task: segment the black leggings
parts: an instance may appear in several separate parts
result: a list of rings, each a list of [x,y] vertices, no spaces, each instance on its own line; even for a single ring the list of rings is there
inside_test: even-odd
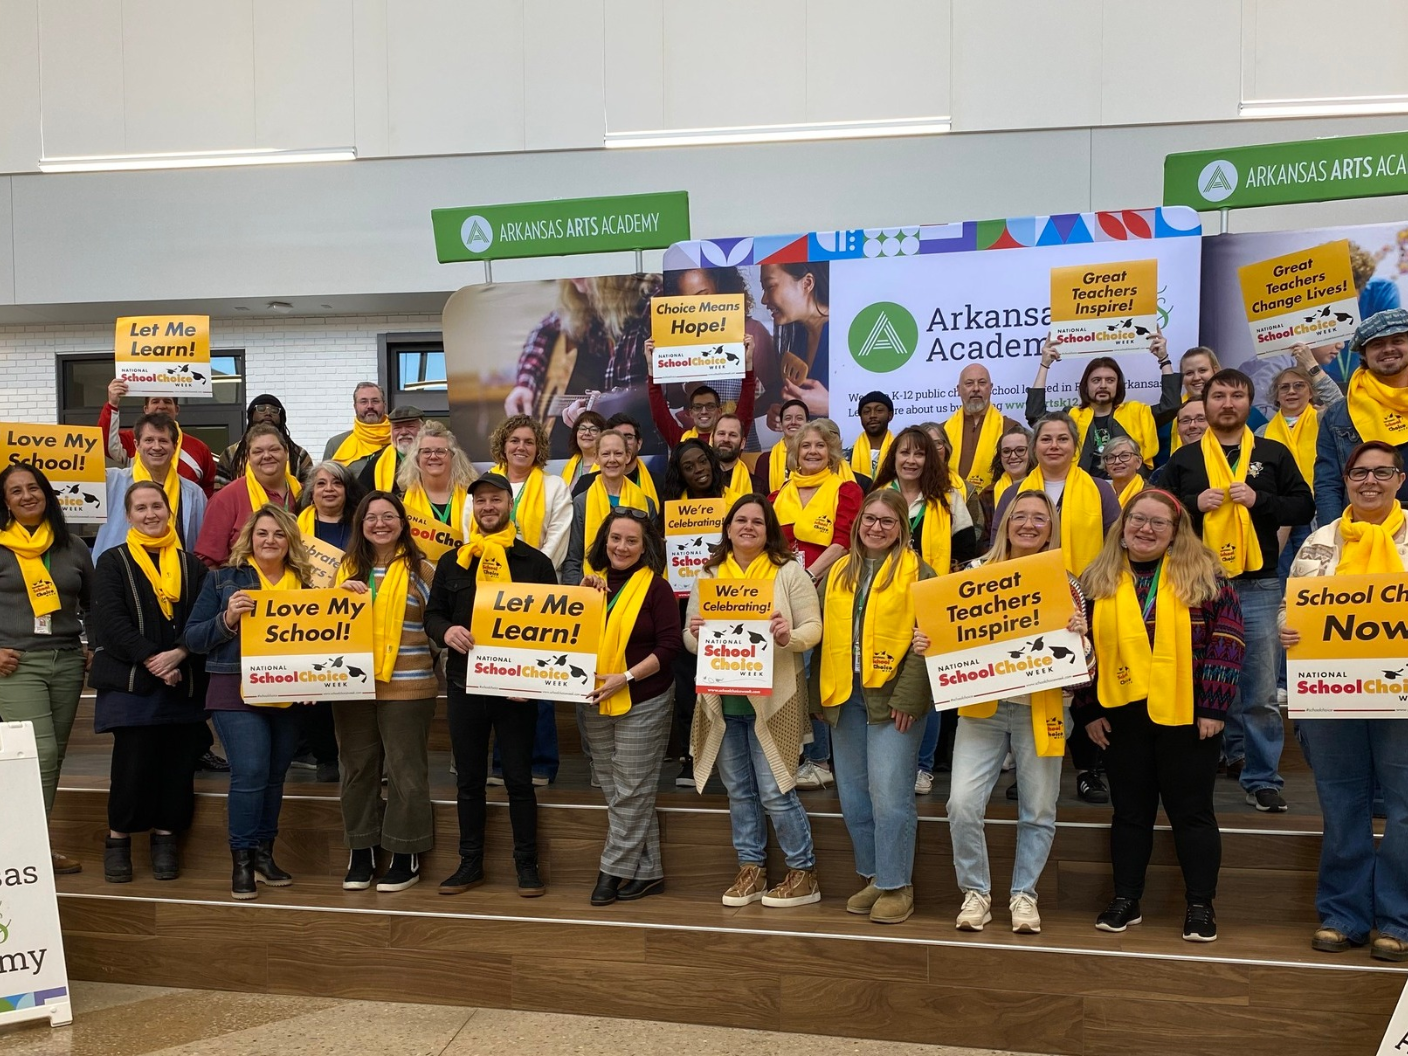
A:
[[[472,694],[451,684],[447,692],[449,728],[457,772],[457,806],[460,831],[459,852],[463,858],[484,854],[489,738],[492,730],[500,753],[514,843],[515,862],[537,864],[537,831],[536,798],[532,780],[532,751],[538,719],[537,701],[514,702],[501,697]]]

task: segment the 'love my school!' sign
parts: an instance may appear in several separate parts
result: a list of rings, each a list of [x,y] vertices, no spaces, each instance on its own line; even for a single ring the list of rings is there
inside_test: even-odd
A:
[[[266,704],[323,700],[375,700],[372,596],[338,588],[289,591],[250,591],[256,609],[241,619],[242,698],[250,704]]]
[[[0,424],[0,467],[26,462],[37,467],[49,478],[67,521],[81,523],[103,523],[106,519],[107,494],[105,472],[105,453],[101,429],[93,426],[49,425],[8,422]]]

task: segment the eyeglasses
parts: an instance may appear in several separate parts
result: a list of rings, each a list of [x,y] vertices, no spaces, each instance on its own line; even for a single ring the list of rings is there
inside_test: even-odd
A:
[[[1051,520],[1046,516],[1037,514],[1015,513],[1010,516],[1010,523],[1017,525],[1031,525],[1040,528],[1049,526]]]
[[[632,432],[620,431],[620,435],[627,441],[638,444],[640,441],[640,435]]]
[[[382,514],[368,514],[364,516],[363,523],[368,525],[377,524],[399,524],[401,519],[399,514],[393,512]]]
[[[450,457],[450,452],[448,448],[421,448],[419,454],[424,457],[434,459],[442,459]]]
[[[1139,457],[1136,453],[1127,450],[1123,450],[1118,452],[1103,454],[1103,462],[1108,465],[1116,465],[1123,464],[1136,459]]]
[[[1305,383],[1300,381],[1294,382],[1284,382],[1277,386],[1277,392],[1288,393],[1300,391],[1306,392],[1310,392],[1310,386]]]
[[[1388,482],[1400,475],[1401,471],[1391,466],[1365,467],[1356,466],[1345,472],[1348,479],[1355,482],[1361,482],[1367,479],[1371,474],[1377,482]]]
[[[1152,517],[1139,513],[1131,513],[1126,520],[1126,524],[1137,529],[1147,526],[1157,533],[1172,529],[1174,521],[1163,517]]]
[[[601,428],[593,424],[583,424],[578,426],[577,431],[578,435],[585,434],[591,434],[595,435],[601,432]]]
[[[885,530],[890,530],[896,528],[899,524],[899,520],[893,517],[882,517],[871,514],[866,514],[861,517],[861,522],[863,526],[872,528],[877,526]]]
[[[612,517],[620,517],[627,516],[635,520],[643,522],[648,522],[651,516],[645,511],[632,507],[618,507],[612,510]]]
[[[1208,419],[1204,414],[1187,418],[1181,417],[1177,418],[1180,425],[1207,425]]]
[[[263,403],[253,405],[251,410],[256,413],[279,413],[282,409],[278,405]]]
[[[1018,448],[1010,448],[1001,452],[1001,457],[1004,461],[1008,460],[1019,459],[1025,460],[1028,456],[1028,447],[1020,447]]]
[[[701,404],[697,403],[689,405],[688,409],[692,412],[697,413],[719,409],[719,404],[710,402]]]

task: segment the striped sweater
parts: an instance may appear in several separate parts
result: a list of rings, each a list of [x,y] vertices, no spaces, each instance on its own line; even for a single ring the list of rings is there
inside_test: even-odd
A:
[[[400,644],[391,682],[376,682],[376,697],[378,701],[419,700],[436,697],[439,691],[435,670],[435,659],[424,626],[424,611],[430,595],[430,585],[434,575],[434,565],[423,561],[418,575],[411,578]]]

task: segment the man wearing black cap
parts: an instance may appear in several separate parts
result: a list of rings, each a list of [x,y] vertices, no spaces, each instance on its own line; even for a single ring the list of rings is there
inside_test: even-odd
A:
[[[366,457],[351,464],[349,469],[357,478],[363,489],[368,492],[378,490],[391,492],[400,497],[402,492],[395,481],[403,460],[414,444],[424,420],[424,413],[420,408],[410,405],[402,405],[392,409],[387,416],[390,427],[391,443],[376,455]]]
[[[303,486],[308,483],[313,467],[311,456],[307,451],[292,441],[287,426],[285,408],[277,397],[267,393],[256,396],[248,405],[246,431],[255,424],[271,424],[279,430],[287,442],[289,453],[289,467]],[[240,441],[227,447],[216,462],[215,491],[244,475],[247,458],[247,443],[243,436]]]
[[[550,558],[517,537],[511,515],[513,499],[511,485],[503,475],[490,472],[469,486],[474,526],[470,542],[440,557],[425,614],[425,629],[430,638],[447,651],[448,720],[457,771],[457,804],[460,833],[460,867],[440,885],[440,894],[456,895],[482,883],[485,832],[487,761],[491,730],[497,740],[508,798],[519,894],[527,898],[546,893],[538,871],[536,802],[531,769],[533,742],[538,719],[537,702],[465,690],[468,657],[475,647],[470,628],[478,585],[501,576],[504,567],[511,582],[556,585],[557,577]]]
[[[891,398],[887,393],[876,390],[863,395],[858,404],[858,415],[861,421],[862,431],[851,450],[850,464],[854,473],[873,479],[893,440],[889,427],[894,415],[894,406]]]

